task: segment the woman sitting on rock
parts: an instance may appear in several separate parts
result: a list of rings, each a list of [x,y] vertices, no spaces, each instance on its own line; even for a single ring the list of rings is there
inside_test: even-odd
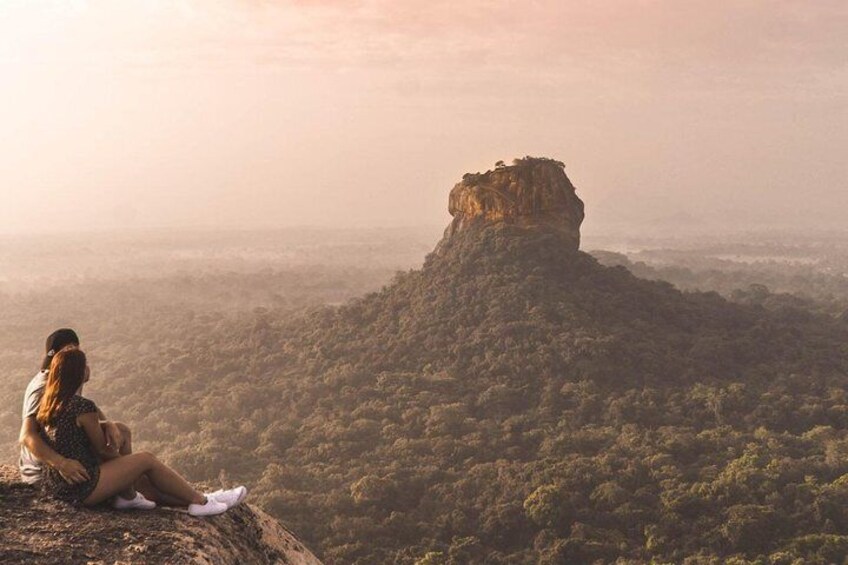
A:
[[[177,473],[162,463],[152,454],[143,452],[122,455],[108,449],[99,421],[96,404],[80,395],[83,384],[88,381],[89,375],[85,353],[76,347],[70,346],[56,354],[52,362],[37,417],[43,437],[50,447],[62,456],[80,461],[88,472],[90,479],[78,484],[67,483],[51,466],[46,468],[42,486],[47,493],[76,505],[94,506],[131,489],[138,479],[145,475],[156,488],[175,499],[183,501],[190,515],[203,516],[219,514],[243,501],[247,493],[244,487],[204,494],[197,491]],[[134,508],[154,508],[155,504],[136,493]]]

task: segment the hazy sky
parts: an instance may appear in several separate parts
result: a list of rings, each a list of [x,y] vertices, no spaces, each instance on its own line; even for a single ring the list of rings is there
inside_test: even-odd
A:
[[[522,0],[62,1],[0,0],[0,231],[167,226],[269,227],[295,225],[385,226],[447,223],[447,192],[465,171],[486,170],[497,160],[532,154],[560,158],[587,205],[588,226],[677,218],[689,223],[725,221],[726,226],[804,221],[840,226],[848,208],[848,39],[848,3],[844,0]]]

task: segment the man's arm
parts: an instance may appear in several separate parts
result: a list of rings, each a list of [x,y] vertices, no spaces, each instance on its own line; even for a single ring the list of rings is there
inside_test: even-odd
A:
[[[23,420],[18,442],[24,446],[40,461],[54,468],[67,482],[76,484],[85,481],[90,478],[84,466],[78,461],[61,456],[52,449],[44,442],[39,433],[38,424],[34,417],[28,417]]]
[[[97,411],[97,416],[105,438],[106,444],[113,456],[117,454],[119,446],[121,446],[123,441],[123,435],[119,428],[115,423],[108,420],[102,411],[98,406]]]

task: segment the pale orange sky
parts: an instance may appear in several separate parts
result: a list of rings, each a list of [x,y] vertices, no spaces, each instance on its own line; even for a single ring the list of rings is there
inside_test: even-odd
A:
[[[790,1],[612,0],[499,0],[88,1],[0,0],[0,231],[166,227],[386,226],[447,223],[447,192],[464,172],[489,169],[496,160],[531,154],[562,159],[587,206],[589,230],[624,221],[648,222],[669,216],[730,225],[790,224],[799,220],[839,226],[848,208],[848,106],[848,40],[848,2],[841,0]]]

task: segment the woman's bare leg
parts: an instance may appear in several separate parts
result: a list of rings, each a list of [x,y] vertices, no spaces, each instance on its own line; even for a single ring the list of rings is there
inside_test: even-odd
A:
[[[168,495],[160,491],[152,485],[147,475],[142,475],[133,485],[118,495],[127,500],[133,500],[136,495],[136,491],[140,492],[148,499],[160,505],[178,507],[186,507],[190,502],[186,500]],[[123,440],[119,448],[120,455],[124,456],[132,454],[132,433],[129,427],[120,421],[115,423],[121,432]]]
[[[185,507],[189,505],[190,501],[175,497],[162,492],[154,486],[146,475],[142,475],[134,485],[135,489],[139,492],[146,498],[161,506],[176,507]]]
[[[103,463],[100,468],[100,477],[97,485],[94,490],[84,501],[85,505],[95,505],[111,497],[132,485],[145,473],[152,483],[159,490],[166,494],[194,504],[204,504],[206,500],[205,496],[196,490],[177,473],[162,463],[154,455],[147,453],[137,453],[120,457]]]
[[[85,505],[95,505],[131,487],[136,480],[151,468],[153,459],[142,454],[133,454],[101,462],[100,474],[98,482],[91,494],[83,501]]]
[[[185,506],[192,504],[206,504],[206,499],[205,495],[195,489],[180,475],[175,471],[161,462],[154,456],[152,456],[154,464],[150,471],[146,474],[152,485],[159,491],[165,495],[183,502]]]
[[[128,426],[118,421],[115,425],[116,425],[121,432],[123,442],[119,447],[119,454],[123,456],[128,455],[132,453],[131,432]],[[136,490],[135,485],[132,485],[118,495],[127,500],[133,500],[136,496]]]

